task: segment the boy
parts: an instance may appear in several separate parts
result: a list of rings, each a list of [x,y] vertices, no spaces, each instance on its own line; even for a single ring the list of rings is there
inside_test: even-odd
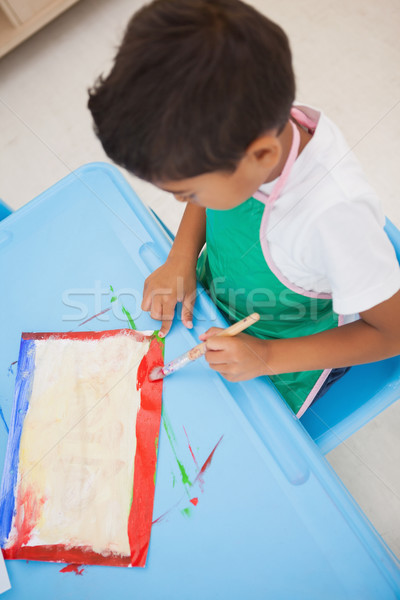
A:
[[[305,106],[294,106],[295,86],[289,43],[283,30],[241,0],[156,0],[136,13],[130,22],[110,74],[91,91],[89,103],[97,133],[108,156],[134,174],[174,194],[177,199],[188,204],[167,262],[146,279],[142,307],[162,322],[161,333],[168,333],[177,301],[183,301],[182,320],[190,328],[195,295],[196,272],[216,303],[232,322],[256,310],[262,317],[249,333],[232,338],[214,337],[215,327],[201,337],[208,342],[206,358],[211,367],[233,382],[268,374],[298,417],[351,365],[382,359],[400,353],[400,270],[392,246],[383,230],[384,218],[377,198],[365,181],[358,164],[336,127],[322,113]],[[206,241],[206,250],[197,258]]]

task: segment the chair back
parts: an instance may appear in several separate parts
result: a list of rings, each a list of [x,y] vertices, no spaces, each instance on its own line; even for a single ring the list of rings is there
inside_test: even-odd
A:
[[[305,428],[324,454],[330,451],[393,403],[400,398],[400,355],[392,358],[377,362],[355,366],[329,389],[327,393],[317,400],[306,412],[300,420]],[[400,232],[390,220],[386,219],[385,230],[394,247],[397,258],[400,264]]]

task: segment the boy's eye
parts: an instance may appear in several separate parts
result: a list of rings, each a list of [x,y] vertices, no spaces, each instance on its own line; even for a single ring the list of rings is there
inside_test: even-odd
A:
[[[192,194],[188,194],[184,195],[180,194],[175,194],[176,199],[183,202],[187,202],[195,198],[195,194],[194,193]]]

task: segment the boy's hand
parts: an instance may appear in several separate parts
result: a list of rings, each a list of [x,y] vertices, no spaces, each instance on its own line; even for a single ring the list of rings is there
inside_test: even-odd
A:
[[[192,323],[193,309],[196,296],[196,263],[189,262],[183,257],[172,257],[170,256],[164,264],[153,272],[146,280],[144,285],[143,298],[141,306],[142,310],[149,311],[153,319],[163,321],[159,334],[162,338],[169,332],[174,316],[175,307],[178,302],[182,302],[182,309],[181,316],[183,324],[189,328],[193,327]]]
[[[238,335],[233,337],[223,336],[216,336],[222,329],[213,327],[199,337],[202,341],[206,341],[207,349],[205,357],[211,368],[217,371],[228,380],[234,382],[246,380],[266,374],[269,372],[268,366],[265,359],[267,342],[266,341],[244,333]]]

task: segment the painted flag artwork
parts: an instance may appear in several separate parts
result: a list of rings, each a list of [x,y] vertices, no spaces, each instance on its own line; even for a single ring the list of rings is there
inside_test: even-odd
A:
[[[150,382],[148,376],[150,369],[163,364],[163,341],[156,334],[150,335],[128,329],[98,332],[60,333],[22,333],[12,420],[1,490],[0,523],[0,541],[5,558],[120,566],[145,566],[151,532],[158,439],[161,416],[162,381]]]

